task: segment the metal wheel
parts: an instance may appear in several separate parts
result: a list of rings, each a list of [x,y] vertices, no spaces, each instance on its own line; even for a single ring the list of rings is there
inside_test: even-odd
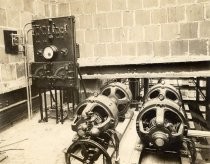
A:
[[[66,164],[105,164],[111,164],[111,158],[107,152],[101,145],[94,141],[89,139],[85,140],[79,140],[73,143],[68,149],[66,154],[65,155]]]

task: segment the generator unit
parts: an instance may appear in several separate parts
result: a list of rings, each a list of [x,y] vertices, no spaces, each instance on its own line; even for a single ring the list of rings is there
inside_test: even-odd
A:
[[[119,82],[115,82],[107,85],[102,89],[101,94],[96,94],[90,97],[83,101],[77,106],[76,111],[76,115],[74,121],[72,125],[72,130],[76,132],[76,136],[72,144],[68,148],[65,153],[65,159],[67,164],[80,162],[83,163],[90,163],[88,164],[98,163],[111,164],[113,154],[110,154],[109,148],[114,149],[116,161],[118,160],[119,154],[119,138],[115,129],[118,124],[120,117],[127,112],[131,99],[132,99],[131,92],[128,87],[128,85]],[[123,114],[122,112],[122,108],[119,108],[119,104],[123,104]]]
[[[148,150],[152,150],[156,152],[171,152],[181,154],[183,155],[182,152],[186,152],[185,155],[188,155],[192,162],[195,160],[195,150],[193,141],[187,137],[188,128],[188,124],[185,112],[183,108],[182,100],[180,95],[177,89],[171,85],[167,84],[163,81],[155,85],[151,88],[145,96],[145,100],[136,120],[136,129],[144,148]],[[186,147],[183,145],[187,145]]]

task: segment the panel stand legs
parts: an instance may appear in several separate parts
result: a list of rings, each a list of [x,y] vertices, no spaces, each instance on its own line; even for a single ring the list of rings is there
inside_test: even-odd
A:
[[[57,90],[55,90],[55,103],[56,117],[56,123],[60,122],[59,121],[58,114],[58,103],[57,94]]]
[[[40,122],[44,121],[43,120],[43,108],[42,95],[41,90],[39,90],[39,96],[40,110],[40,115],[41,117]]]
[[[63,125],[64,118],[63,117],[63,97],[62,99],[63,95],[62,97],[63,92],[64,91],[60,90],[60,114],[61,120],[60,120]]]
[[[39,122],[47,122],[48,120],[47,105],[46,90],[43,90],[43,94],[41,89],[40,88],[39,93],[39,98],[40,108],[40,112],[41,120],[40,118]],[[43,95],[44,97],[44,110],[43,107]],[[45,112],[45,116],[44,118],[44,114]]]
[[[48,90],[44,90],[44,97],[45,111],[45,121],[48,122],[48,114],[47,111],[48,113],[47,108],[47,102],[46,91]]]
[[[56,119],[56,123],[59,123],[59,120],[63,125],[64,120],[66,119],[68,115],[67,113],[71,114],[70,115],[70,119],[73,119],[75,111],[75,105],[78,104],[79,96],[76,89],[70,88],[66,90],[67,98],[68,99],[65,99],[64,92],[63,88],[59,90],[55,89],[53,94],[52,90],[49,91],[49,97],[47,91],[47,89],[40,89],[39,92],[40,113],[41,118],[39,122],[48,122],[48,118],[54,118]],[[69,103],[72,103],[72,107],[70,107]],[[66,107],[68,111],[64,111]],[[63,104],[66,103],[66,106]],[[48,104],[49,102],[49,106]]]

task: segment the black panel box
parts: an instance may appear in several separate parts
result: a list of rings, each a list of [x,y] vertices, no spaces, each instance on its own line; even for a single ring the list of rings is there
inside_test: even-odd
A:
[[[6,54],[13,54],[17,55],[18,53],[18,45],[12,45],[12,34],[17,34],[17,31],[9,30],[5,30],[3,31],[4,33],[4,38],[5,50]]]

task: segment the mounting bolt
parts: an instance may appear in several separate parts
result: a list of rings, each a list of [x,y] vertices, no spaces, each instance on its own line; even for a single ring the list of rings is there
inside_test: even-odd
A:
[[[98,97],[96,96],[100,95],[96,92],[94,92],[94,97]]]

